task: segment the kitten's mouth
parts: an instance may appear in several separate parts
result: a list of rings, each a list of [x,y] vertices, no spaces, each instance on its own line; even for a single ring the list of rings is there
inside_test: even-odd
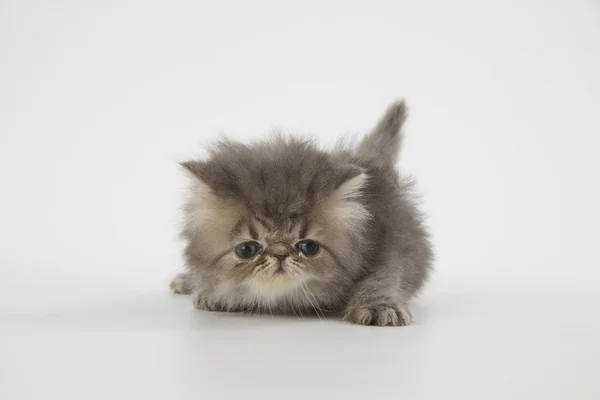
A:
[[[292,268],[281,261],[273,265],[271,270],[266,273],[262,278],[262,281],[267,284],[275,285],[288,284],[292,283],[298,280],[298,276],[292,272]]]
[[[260,282],[261,285],[270,286],[288,286],[297,284],[305,279],[305,277],[301,270],[288,259],[287,256],[277,256],[272,258],[268,266],[259,269],[254,276],[255,279]]]
[[[280,275],[287,274],[287,272],[284,267],[283,262],[282,260],[278,260],[278,262],[273,273],[274,276]]]
[[[270,274],[270,278],[281,279],[290,279],[293,277],[292,276],[287,268],[280,263],[278,264]]]
[[[287,275],[287,272],[280,266],[278,269],[273,272],[273,276]]]

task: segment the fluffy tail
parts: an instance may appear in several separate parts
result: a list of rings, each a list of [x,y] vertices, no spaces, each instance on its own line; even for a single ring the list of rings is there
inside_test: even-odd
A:
[[[373,131],[366,136],[359,145],[357,151],[358,156],[365,158],[381,166],[393,166],[397,161],[402,142],[402,135],[401,130],[407,116],[407,109],[404,101],[397,101],[391,104]]]

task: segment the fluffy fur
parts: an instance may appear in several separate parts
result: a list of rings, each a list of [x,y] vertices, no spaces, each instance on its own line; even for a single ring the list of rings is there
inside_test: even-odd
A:
[[[426,281],[431,267],[432,251],[421,217],[411,197],[410,184],[400,178],[395,167],[402,140],[401,129],[407,115],[403,101],[391,105],[374,130],[357,145],[329,152],[320,150],[311,141],[279,136],[261,143],[247,144],[225,140],[211,147],[208,159],[181,163],[190,180],[190,192],[184,208],[185,224],[182,234],[187,243],[185,257],[188,271],[173,278],[171,289],[176,293],[195,293],[195,306],[200,309],[214,311],[264,311],[301,312],[305,310],[343,311],[346,321],[367,325],[394,326],[410,324],[412,319],[408,304]],[[263,250],[249,260],[236,256],[235,246],[248,241],[258,242]],[[294,245],[302,239],[310,239],[320,244],[319,253],[310,257],[297,250]]]

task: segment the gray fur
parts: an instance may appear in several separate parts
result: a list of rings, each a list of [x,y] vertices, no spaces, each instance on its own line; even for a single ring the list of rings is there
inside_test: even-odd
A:
[[[357,151],[358,155],[368,160],[373,164],[383,167],[396,164],[402,142],[402,136],[401,131],[407,116],[407,110],[404,102],[394,102],[388,109],[371,134],[364,138],[358,147]]]
[[[260,143],[248,144],[224,140],[211,147],[207,160],[185,162],[181,164],[191,175],[191,191],[185,209],[186,222],[182,234],[187,243],[185,255],[188,272],[178,275],[170,285],[175,293],[195,293],[195,305],[201,309],[217,311],[278,311],[298,313],[307,310],[344,311],[345,319],[351,322],[369,325],[408,325],[413,320],[408,304],[427,280],[433,257],[427,233],[411,193],[411,184],[398,176],[395,165],[402,141],[401,129],[407,115],[403,101],[391,105],[374,130],[356,146],[332,152],[320,151],[312,141],[278,136]],[[239,242],[254,239],[265,249],[251,260],[239,260],[233,250]],[[305,257],[293,247],[303,236],[321,243],[321,251],[314,257]],[[288,255],[279,265],[276,260]]]

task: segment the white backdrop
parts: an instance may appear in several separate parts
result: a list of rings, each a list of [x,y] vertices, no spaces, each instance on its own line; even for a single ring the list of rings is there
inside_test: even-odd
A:
[[[0,4],[0,323],[7,338],[0,349],[1,398],[78,398],[96,382],[95,377],[78,378],[85,386],[71,386],[70,376],[78,376],[73,363],[96,365],[96,374],[125,365],[130,385],[115,392],[119,376],[94,394],[117,397],[143,389],[161,399],[213,393],[202,379],[145,383],[168,372],[138,361],[151,356],[154,348],[157,360],[181,357],[188,368],[194,346],[209,346],[215,359],[251,366],[261,361],[218,347],[242,342],[234,333],[251,326],[259,341],[282,342],[316,324],[323,336],[308,341],[314,352],[311,363],[336,365],[340,360],[337,355],[320,360],[319,353],[341,344],[336,338],[369,347],[371,329],[358,331],[339,322],[284,322],[285,331],[261,325],[263,320],[223,320],[190,310],[189,299],[175,299],[166,292],[169,278],[182,267],[177,237],[178,208],[183,181],[175,162],[201,154],[201,145],[223,133],[239,139],[258,138],[273,129],[311,134],[328,144],[344,133],[361,133],[370,128],[391,100],[406,98],[410,112],[400,169],[417,177],[439,259],[436,274],[419,305],[418,326],[403,331],[413,333],[388,333],[389,347],[402,346],[394,335],[409,335],[406,366],[375,357],[367,361],[411,374],[421,364],[421,390],[401,382],[410,398],[448,398],[447,394],[472,394],[473,398],[495,398],[485,386],[512,388],[512,395],[591,399],[600,396],[592,364],[599,345],[582,339],[600,334],[599,306],[600,258],[597,249],[600,201],[600,6],[594,1],[4,1]],[[478,375],[479,387],[451,386],[455,365],[448,349],[470,345],[478,326],[496,326],[494,314],[509,328],[516,312],[522,334],[545,334],[545,321],[552,326],[580,321],[556,336],[527,361],[534,362],[535,379],[495,378],[475,365],[497,365],[495,359],[520,340],[514,332],[510,346],[495,348],[501,336],[485,344],[485,351],[473,350],[474,364],[463,372]],[[546,376],[543,357],[554,346],[574,342]],[[304,387],[339,391],[352,387],[329,372],[329,384],[303,382]],[[118,359],[137,342],[129,357],[118,360],[102,357],[112,349]],[[541,383],[562,375],[566,383],[546,387]],[[196,329],[208,335],[202,345],[191,339]],[[278,364],[280,350],[267,351],[266,359]],[[491,308],[474,312],[473,305],[493,300]],[[387,385],[376,385],[382,396],[397,393]],[[167,344],[179,340],[181,351],[173,356]],[[99,340],[107,346],[89,350],[86,341]],[[411,352],[429,354],[424,367]],[[227,367],[209,380],[226,380]],[[527,353],[527,344],[507,364]],[[306,352],[300,339],[292,351]],[[83,349],[97,352],[78,360]],[[450,329],[453,320],[465,328]]]

